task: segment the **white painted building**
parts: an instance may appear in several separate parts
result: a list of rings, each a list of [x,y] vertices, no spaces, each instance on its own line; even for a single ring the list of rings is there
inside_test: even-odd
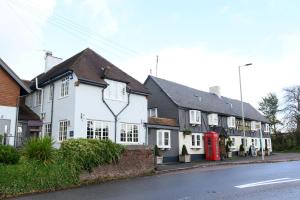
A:
[[[147,121],[147,100],[148,92],[146,88],[140,83],[90,49],[87,49],[50,69],[47,66],[47,71],[32,81],[31,88],[35,91],[26,98],[26,104],[38,114],[40,115],[43,121],[43,129],[42,134],[47,135],[51,135],[55,141],[55,145],[59,146],[60,142],[70,138],[94,138],[109,139],[115,142],[125,144],[145,144],[146,131],[144,125]],[[36,80],[39,84],[36,88]]]

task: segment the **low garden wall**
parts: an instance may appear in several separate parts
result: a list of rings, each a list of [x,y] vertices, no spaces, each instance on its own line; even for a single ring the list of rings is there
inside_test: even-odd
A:
[[[93,182],[97,181],[101,182],[103,181],[116,179],[133,177],[138,176],[150,174],[154,171],[154,158],[152,149],[150,147],[140,146],[127,146],[118,162],[114,164],[108,164],[102,165],[93,169],[90,173],[86,171],[80,174],[80,182]]]

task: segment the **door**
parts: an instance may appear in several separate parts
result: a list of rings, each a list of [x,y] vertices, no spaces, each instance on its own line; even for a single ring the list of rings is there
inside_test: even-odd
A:
[[[10,127],[11,121],[6,119],[0,119],[0,143],[3,144],[7,144],[8,142],[8,137],[6,137],[10,132]]]

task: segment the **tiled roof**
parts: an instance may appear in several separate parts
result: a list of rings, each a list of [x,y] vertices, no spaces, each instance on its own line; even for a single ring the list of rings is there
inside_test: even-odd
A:
[[[118,81],[127,83],[128,89],[133,92],[145,94],[149,94],[149,92],[144,86],[144,85],[126,73],[89,48],[88,48],[73,56],[61,63],[55,66],[51,69],[45,73],[38,75],[39,84],[41,85],[45,84],[55,78],[67,72],[74,72],[78,78],[82,82],[96,85],[105,86],[108,84],[104,80],[105,78]],[[34,78],[31,84],[32,89],[34,89]]]
[[[20,99],[19,112],[18,116],[18,120],[23,121],[36,120],[40,120],[39,116],[35,113],[28,107],[25,104],[25,99],[24,97]]]
[[[217,113],[230,116],[235,116],[241,118],[241,101],[233,99],[221,96],[221,98],[212,93],[202,91],[189,87],[173,82],[152,76],[147,77],[151,78],[166,94],[177,106],[186,108],[191,109],[195,109],[212,113]],[[265,122],[269,121],[252,106],[248,103],[244,102],[244,108],[245,118],[247,119]]]

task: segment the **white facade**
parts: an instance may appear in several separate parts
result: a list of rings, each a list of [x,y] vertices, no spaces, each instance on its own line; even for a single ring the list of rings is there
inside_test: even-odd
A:
[[[187,149],[189,154],[205,154],[204,145],[204,137],[203,139],[204,134],[202,133],[193,133],[189,135],[184,135],[183,132],[179,132],[179,155],[181,155],[182,147],[184,145],[186,145]],[[200,146],[195,147],[195,146],[192,145],[192,135],[194,134],[199,134],[200,136]]]
[[[4,130],[1,130],[0,134],[6,133],[8,137],[7,142],[8,144],[13,146],[14,144],[15,128],[16,123],[17,109],[16,107],[4,106],[0,106],[0,124],[2,119]],[[5,122],[5,126],[4,124]],[[3,133],[1,132],[3,131]]]
[[[66,138],[87,138],[88,121],[92,122],[93,126],[91,134],[94,136],[104,134],[103,125],[105,123],[105,134],[108,130],[108,137],[109,139],[118,143],[129,144],[145,144],[145,135],[146,131],[144,125],[147,120],[147,99],[144,95],[129,94],[129,104],[121,114],[117,117],[117,124],[116,137],[115,134],[115,117],[104,103],[102,99],[102,90],[105,88],[79,83],[75,74],[69,75],[68,90],[68,95],[61,97],[62,92],[61,88],[63,78],[54,82],[54,90],[53,115],[52,137],[55,141],[55,145],[58,147],[61,141],[59,139],[59,132],[65,132],[60,129],[60,122],[66,122],[67,127]],[[52,101],[50,97],[50,85],[48,85],[43,88],[43,104],[42,102],[44,116],[43,123],[46,124],[51,123],[51,113]],[[124,99],[112,100],[105,98],[104,99],[115,114],[117,114],[127,105],[128,101],[127,91]],[[35,92],[26,97],[26,104],[35,112],[41,116],[41,106],[35,106]],[[134,136],[138,136],[137,139],[130,139],[133,135],[128,134],[128,141],[121,142],[121,127],[127,124],[133,124],[131,125],[125,126],[130,133],[134,135],[130,128],[133,127],[135,132]],[[121,85],[123,84],[117,81],[117,85]]]

